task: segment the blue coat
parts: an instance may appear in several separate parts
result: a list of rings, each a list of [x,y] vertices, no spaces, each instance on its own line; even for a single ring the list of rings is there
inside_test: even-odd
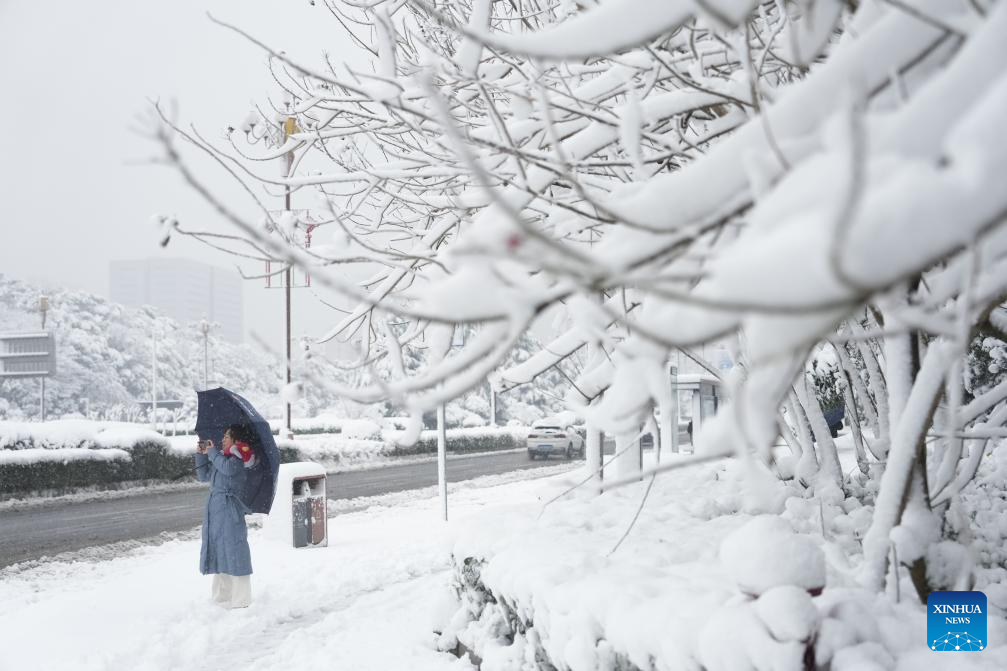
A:
[[[222,573],[237,576],[251,575],[252,571],[249,546],[247,540],[247,528],[244,516],[249,511],[236,494],[241,490],[245,475],[244,465],[240,457],[224,456],[219,448],[213,447],[208,450],[206,455],[196,453],[196,473],[199,481],[210,481],[210,491],[203,517],[201,550],[200,555],[200,571],[204,574]]]

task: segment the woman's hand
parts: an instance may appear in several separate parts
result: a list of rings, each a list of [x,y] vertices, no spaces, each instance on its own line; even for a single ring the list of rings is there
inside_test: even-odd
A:
[[[208,448],[212,446],[212,440],[202,441],[198,441],[196,451],[201,454],[206,454],[208,449]]]

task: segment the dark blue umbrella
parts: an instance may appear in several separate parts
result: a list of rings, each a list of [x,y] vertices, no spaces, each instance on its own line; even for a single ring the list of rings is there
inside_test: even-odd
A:
[[[245,398],[223,387],[198,392],[198,410],[195,430],[200,440],[212,440],[219,448],[224,433],[229,426],[237,424],[247,427],[251,441],[250,445],[257,456],[256,465],[246,471],[244,491],[239,493],[239,497],[252,512],[266,513],[270,511],[275,492],[280,462],[280,454],[271,432],[270,426]]]

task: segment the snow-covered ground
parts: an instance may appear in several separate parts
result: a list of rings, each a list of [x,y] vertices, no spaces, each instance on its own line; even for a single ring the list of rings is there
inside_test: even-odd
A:
[[[482,658],[482,671],[509,671],[553,667],[575,671],[642,669],[661,671],[802,671],[811,658],[816,668],[832,671],[989,670],[1007,668],[1007,556],[1001,531],[982,516],[1007,514],[1007,504],[999,494],[1007,467],[1007,454],[989,458],[978,482],[1000,483],[993,492],[974,487],[964,494],[965,515],[978,511],[972,557],[949,552],[943,561],[932,560],[928,570],[975,576],[976,586],[988,595],[988,634],[981,654],[935,656],[928,647],[926,609],[917,599],[906,570],[900,571],[899,591],[881,595],[860,585],[861,540],[873,516],[873,508],[835,489],[816,499],[736,459],[689,466],[662,474],[653,484],[643,481],[596,497],[580,489],[533,512],[518,507],[495,510],[493,522],[465,530],[454,547],[457,583],[465,586],[465,598],[441,640],[442,649],[459,643]],[[837,442],[846,472],[853,468],[852,440],[845,434]]]
[[[816,632],[816,653],[835,671],[938,669],[1007,669],[1004,569],[983,573],[981,588],[990,587],[989,647],[979,654],[935,654],[926,649],[926,610],[907,592],[901,600],[857,589],[854,579],[858,559],[855,538],[869,518],[870,509],[848,502],[818,503],[792,497],[782,483],[752,488],[736,461],[685,468],[659,477],[635,527],[631,527],[647,485],[646,481],[596,498],[579,491],[542,509],[544,504],[582,480],[583,470],[564,463],[529,472],[489,477],[451,487],[451,522],[440,522],[439,503],[432,489],[353,501],[329,510],[329,547],[293,550],[254,527],[250,533],[254,568],[252,607],[228,612],[209,602],[210,578],[198,575],[199,540],[195,532],[152,546],[95,549],[0,570],[0,671],[64,669],[115,670],[328,668],[432,671],[471,669],[469,662],[439,651],[459,640],[480,650],[485,671],[533,669],[536,645],[571,671],[615,669],[620,658],[657,670],[709,668],[736,671],[791,669],[809,632]],[[481,583],[513,600],[510,604],[536,631],[506,641],[492,616],[473,620],[452,593],[457,567],[467,556],[483,559]],[[812,600],[803,588],[814,588],[827,579],[825,594]],[[773,505],[782,505],[780,516],[757,516]]]
[[[111,559],[104,551],[85,551],[51,562],[16,565],[0,572],[0,671],[76,669],[96,671],[242,668],[246,670],[286,668],[380,669],[469,669],[469,665],[434,649],[434,625],[449,607],[450,551],[459,529],[474,519],[503,506],[536,507],[542,496],[562,485],[562,481],[536,479],[513,482],[515,475],[485,477],[450,493],[451,523],[440,522],[438,501],[429,490],[372,499],[366,510],[341,514],[329,520],[330,546],[296,550],[271,540],[260,528],[249,531],[253,560],[253,604],[248,610],[226,611],[209,602],[210,578],[198,574],[198,535],[127,551]],[[535,471],[550,474],[571,469],[567,463]]]

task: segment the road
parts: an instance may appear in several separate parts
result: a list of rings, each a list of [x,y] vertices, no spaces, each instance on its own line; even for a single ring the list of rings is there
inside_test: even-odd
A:
[[[207,491],[199,488],[111,499],[61,503],[0,512],[0,568],[24,561],[109,543],[155,537],[164,532],[177,532],[192,529],[200,524]],[[391,493],[437,485],[437,462],[429,461],[332,474],[327,477],[327,494],[330,499],[345,499]],[[485,455],[449,458],[447,473],[449,482],[458,482],[478,477],[545,465],[543,461],[530,461],[525,452],[508,452]]]

